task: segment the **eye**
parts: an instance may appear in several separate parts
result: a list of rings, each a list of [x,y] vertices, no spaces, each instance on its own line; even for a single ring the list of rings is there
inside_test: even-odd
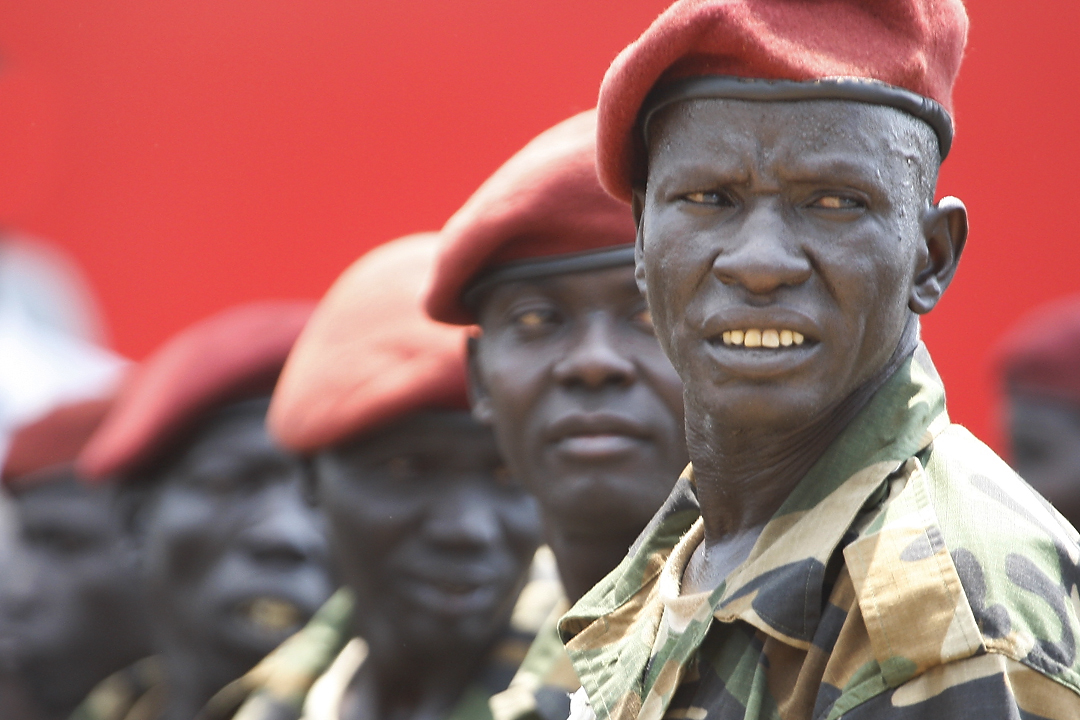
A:
[[[512,318],[513,325],[520,330],[531,332],[535,332],[554,325],[558,322],[558,315],[554,310],[546,309],[528,309],[514,315]]]
[[[684,195],[681,198],[692,204],[716,206],[719,207],[732,207],[734,203],[728,194],[720,191],[695,191]]]
[[[516,478],[505,465],[501,465],[495,468],[492,475],[496,485],[503,488],[519,488],[520,486]]]
[[[402,481],[411,479],[417,475],[417,464],[412,457],[398,457],[391,458],[386,464],[387,473],[393,480]]]
[[[850,195],[842,194],[827,194],[819,197],[809,204],[811,207],[828,210],[853,210],[865,207],[865,202],[858,198]]]

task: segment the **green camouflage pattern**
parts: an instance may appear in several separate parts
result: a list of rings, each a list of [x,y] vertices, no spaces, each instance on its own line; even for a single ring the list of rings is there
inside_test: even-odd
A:
[[[158,657],[150,657],[139,661],[107,678],[98,684],[70,716],[70,720],[157,720],[163,712],[166,692],[163,669]]]
[[[580,683],[573,669],[558,632],[558,620],[570,607],[567,598],[560,594],[559,602],[541,625],[526,656],[507,689],[491,697],[490,704],[493,720],[565,720],[570,710],[569,696],[580,688]]]
[[[306,700],[319,680],[330,671],[353,637],[352,615],[354,602],[348,589],[341,589],[334,594],[305,627],[281,645],[252,670],[217,694],[200,714],[197,720],[340,720],[335,717],[314,716],[314,712],[323,713],[325,708],[314,710]],[[489,654],[487,661],[464,692],[446,720],[492,720],[489,702],[493,695],[506,689],[525,657],[544,618],[548,617],[561,594],[561,587],[545,578],[540,578],[526,585],[516,604],[509,628]],[[547,556],[538,551],[538,558]]]
[[[806,476],[764,528],[747,559],[712,592],[680,598],[678,588],[684,566],[703,535],[690,467],[623,563],[575,605],[558,625],[585,694],[576,698],[574,717],[689,720],[772,719],[913,720],[917,718],[1080,718],[1080,662],[1077,657],[1080,548],[1076,531],[990,450],[946,415],[944,390],[924,346],[880,389]]]

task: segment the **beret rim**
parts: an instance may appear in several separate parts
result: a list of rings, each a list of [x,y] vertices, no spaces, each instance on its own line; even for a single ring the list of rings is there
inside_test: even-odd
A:
[[[845,100],[885,106],[903,111],[927,123],[937,136],[941,161],[947,157],[953,141],[954,127],[951,117],[942,105],[932,99],[906,89],[868,78],[856,77],[835,77],[807,80],[748,78],[725,75],[700,75],[680,79],[654,87],[645,98],[634,130],[647,147],[649,123],[657,111],[679,102],[702,99],[727,99],[761,101]]]

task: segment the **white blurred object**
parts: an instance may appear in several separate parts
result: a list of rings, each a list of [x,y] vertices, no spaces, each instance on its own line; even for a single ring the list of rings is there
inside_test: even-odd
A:
[[[16,428],[34,421],[57,405],[103,395],[118,382],[127,362],[101,345],[103,335],[99,312],[87,285],[74,263],[57,250],[25,238],[0,235],[0,465],[3,461],[10,436]]]

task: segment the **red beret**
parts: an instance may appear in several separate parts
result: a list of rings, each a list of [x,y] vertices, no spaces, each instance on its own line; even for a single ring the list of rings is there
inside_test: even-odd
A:
[[[952,137],[952,90],[966,43],[968,20],[962,0],[791,0],[783,2],[752,0],[679,0],[658,17],[641,37],[621,52],[606,73],[599,96],[598,173],[605,188],[616,197],[630,201],[633,186],[644,183],[646,154],[643,130],[649,114],[674,101],[702,98],[730,98],[754,100],[848,99],[896,107],[927,121],[937,134],[942,158],[946,156]]]
[[[267,419],[271,433],[285,446],[300,452],[313,452],[357,436],[423,409],[468,409],[465,362],[466,329],[431,321],[422,310],[422,291],[428,279],[439,239],[435,233],[407,236],[375,248],[355,262],[338,279],[320,303],[290,355],[272,399]]]
[[[40,419],[19,429],[14,435],[3,467],[2,480],[4,485],[10,486],[33,482],[51,477],[50,471],[74,463],[81,450],[98,427],[113,403],[113,397],[108,397],[81,401],[59,406]]]
[[[1080,403],[1080,296],[1075,296],[1043,306],[1024,319],[1002,340],[997,349],[997,362],[1007,391]]]
[[[209,413],[229,404],[270,394],[292,346],[311,313],[314,303],[278,301],[248,304],[222,312],[192,326],[173,337],[137,368],[122,386],[114,406],[78,458],[78,470],[87,477],[98,480],[114,475],[124,476],[160,457]]]
[[[630,207],[607,196],[596,177],[595,160],[596,111],[591,110],[572,117],[539,135],[495,172],[447,223],[442,232],[444,240],[425,302],[428,313],[437,320],[461,324],[475,323],[475,316],[462,300],[466,291],[503,281],[566,272],[599,269],[633,262],[633,246],[636,231]]]

